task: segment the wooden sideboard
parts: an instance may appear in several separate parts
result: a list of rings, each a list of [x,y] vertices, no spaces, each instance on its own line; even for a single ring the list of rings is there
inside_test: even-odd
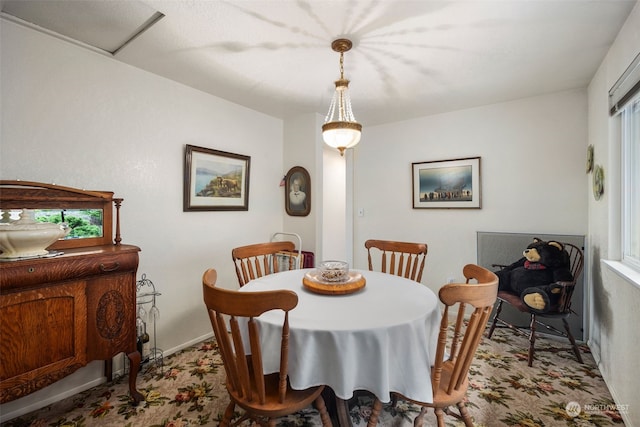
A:
[[[0,403],[4,403],[27,395],[55,382],[94,360],[105,360],[105,376],[111,377],[111,359],[123,351],[129,358],[129,388],[133,402],[137,403],[144,398],[136,389],[136,380],[141,357],[136,348],[136,276],[140,250],[137,246],[120,244],[119,227],[119,215],[116,215],[116,243],[106,243],[105,239],[111,240],[111,225],[104,225],[106,237],[92,240],[93,246],[83,246],[76,241],[67,246],[62,240],[52,246],[63,249],[53,256],[28,259],[4,260],[0,264]],[[122,199],[112,199],[112,193],[86,191],[38,183],[0,181],[0,208],[5,209],[29,208],[49,206],[74,207],[85,206],[86,203],[73,204],[79,200],[95,202],[93,206],[102,206],[110,222],[114,201],[118,209]]]

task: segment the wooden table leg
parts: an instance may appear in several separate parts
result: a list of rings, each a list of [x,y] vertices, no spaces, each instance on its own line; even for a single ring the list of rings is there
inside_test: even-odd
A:
[[[338,398],[330,387],[325,386],[323,393],[323,397],[334,426],[343,427],[352,427],[351,419],[349,414],[348,401]]]
[[[335,401],[336,403],[336,409],[339,427],[352,427],[351,418],[349,412],[348,401],[340,398],[336,397]]]

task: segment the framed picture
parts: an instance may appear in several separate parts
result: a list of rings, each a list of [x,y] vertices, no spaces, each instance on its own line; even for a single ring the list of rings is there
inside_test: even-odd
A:
[[[413,183],[413,208],[481,208],[480,161],[480,157],[412,163]]]
[[[219,211],[248,210],[250,157],[248,156],[189,145],[186,145],[184,167],[184,190],[183,211]]]
[[[288,215],[293,216],[305,216],[309,215],[311,206],[311,185],[309,173],[303,167],[295,166],[289,170],[285,178],[285,208]]]

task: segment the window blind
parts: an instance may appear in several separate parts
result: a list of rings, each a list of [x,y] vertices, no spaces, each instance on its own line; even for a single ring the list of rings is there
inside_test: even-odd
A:
[[[640,52],[621,76],[612,87],[609,92],[609,106],[611,115],[615,115],[619,113],[624,106],[636,93],[640,92]]]

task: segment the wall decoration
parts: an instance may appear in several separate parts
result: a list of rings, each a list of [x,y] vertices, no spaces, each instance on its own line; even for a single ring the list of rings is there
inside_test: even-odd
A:
[[[305,216],[309,215],[311,206],[311,185],[309,173],[303,167],[295,166],[289,170],[285,178],[285,208],[288,215],[293,216]]]
[[[412,163],[413,181],[413,208],[481,208],[480,161],[480,157],[473,157],[449,160]]]
[[[595,200],[599,200],[604,192],[604,171],[601,165],[595,165],[593,172],[593,192]]]
[[[219,211],[248,210],[250,157],[242,155],[206,148],[186,145],[184,165],[184,190],[183,211]]]
[[[591,172],[592,172],[593,168],[594,160],[594,149],[593,145],[589,145],[587,149],[587,153],[586,172],[587,174]]]

